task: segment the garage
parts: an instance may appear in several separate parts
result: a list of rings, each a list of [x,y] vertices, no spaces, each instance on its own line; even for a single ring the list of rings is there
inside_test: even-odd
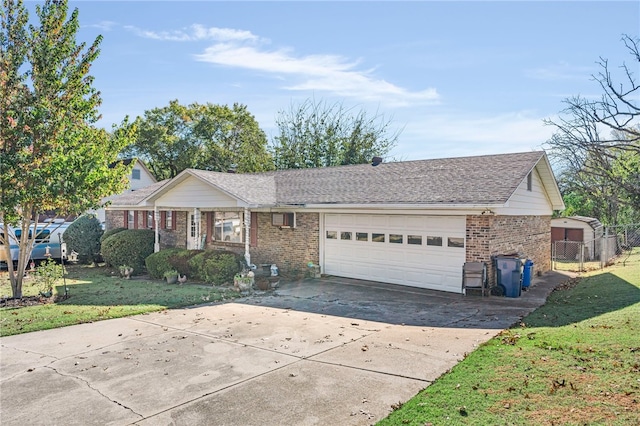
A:
[[[465,238],[466,216],[389,215],[373,214],[324,214],[324,274],[452,292],[461,293],[462,266],[465,261]]]

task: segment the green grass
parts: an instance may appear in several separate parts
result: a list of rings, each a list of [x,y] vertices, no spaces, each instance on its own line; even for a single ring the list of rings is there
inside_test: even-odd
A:
[[[602,271],[591,272],[553,292],[545,304],[525,318],[520,326],[507,330],[480,347],[459,364],[377,425],[451,425],[462,424],[485,425],[621,425],[640,424],[640,258],[633,262],[615,265]]]
[[[63,301],[60,297],[65,293],[64,281],[59,281],[53,292],[58,296],[57,302],[16,308],[10,307],[0,308],[0,336],[5,336],[107,319],[123,317],[132,315],[219,301],[240,296],[236,292],[208,285],[189,283],[183,285],[167,284],[163,281],[144,279],[137,277],[127,280],[121,278],[112,269],[103,267],[67,266],[66,285],[69,297]],[[31,278],[23,283],[23,296],[36,296],[39,290]],[[10,284],[6,273],[0,280],[0,295],[6,296],[11,294]]]

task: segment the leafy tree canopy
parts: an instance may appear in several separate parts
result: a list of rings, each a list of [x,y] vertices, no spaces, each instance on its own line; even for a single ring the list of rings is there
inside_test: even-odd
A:
[[[40,213],[50,210],[65,212],[81,212],[92,207],[98,207],[101,198],[122,191],[125,187],[128,170],[124,166],[108,167],[114,162],[134,130],[126,121],[111,134],[94,126],[99,118],[100,93],[93,87],[93,78],[89,73],[91,65],[98,56],[101,36],[90,45],[75,42],[79,25],[77,8],[68,16],[67,0],[48,0],[35,8],[39,24],[28,24],[28,14],[21,0],[3,0],[0,33],[0,225],[5,231],[0,237],[0,243],[7,243],[11,234],[7,225],[20,226],[22,236],[28,235],[30,225],[33,230],[31,238],[21,238],[17,274],[13,273],[13,265],[8,261],[14,297],[21,297],[22,278],[35,236],[35,224]],[[9,244],[3,244],[9,259]]]
[[[139,134],[135,141],[124,150],[124,155],[137,157],[144,160],[158,180],[174,177],[182,171],[188,168],[225,172],[233,168],[238,172],[259,172],[273,169],[273,162],[267,150],[267,139],[257,122],[244,105],[235,104],[231,107],[208,103],[203,105],[196,103],[185,106],[173,99],[168,106],[145,111],[144,116],[136,119]]]
[[[325,102],[318,102],[308,100],[298,106],[292,106],[289,111],[280,111],[276,121],[279,131],[273,142],[271,149],[277,169],[290,169],[309,168],[368,163],[375,156],[384,157],[396,146],[399,132],[391,133],[391,122],[378,115],[370,117],[363,110],[357,111],[345,108],[340,102],[328,106]]]

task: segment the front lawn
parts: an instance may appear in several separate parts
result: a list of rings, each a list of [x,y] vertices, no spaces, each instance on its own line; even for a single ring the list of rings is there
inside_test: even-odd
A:
[[[546,304],[525,318],[519,326],[505,331],[473,352],[463,361],[385,419],[379,425],[450,425],[461,424],[486,425],[640,425],[640,255],[634,261],[593,272],[569,283],[551,294]]]
[[[0,307],[0,336],[5,336],[95,321],[212,302],[238,297],[240,295],[228,288],[188,283],[183,285],[167,284],[163,281],[134,277],[130,280],[123,279],[110,268],[67,265],[66,286],[69,297],[64,300],[65,286],[63,281],[59,281],[54,291],[55,302],[19,307]],[[23,285],[23,296],[37,296],[39,290],[32,279],[27,279]],[[11,296],[11,288],[6,272],[0,278],[0,297]]]

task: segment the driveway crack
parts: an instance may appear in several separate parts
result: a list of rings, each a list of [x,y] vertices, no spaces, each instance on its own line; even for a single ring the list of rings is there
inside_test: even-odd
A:
[[[61,372],[55,368],[51,366],[45,366],[44,368],[50,369],[60,376],[75,379],[80,381],[84,383],[90,389],[109,401],[127,410],[141,419],[145,419],[143,415],[134,411],[132,408],[125,405],[109,397],[102,392],[98,389],[92,386],[90,382],[80,377],[73,375],[69,374],[65,374]]]

